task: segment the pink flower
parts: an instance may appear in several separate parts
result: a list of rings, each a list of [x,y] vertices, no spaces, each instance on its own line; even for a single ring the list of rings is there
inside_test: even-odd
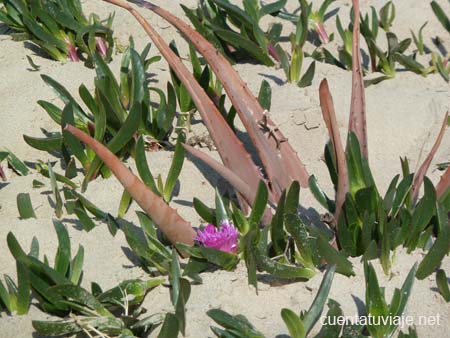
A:
[[[236,253],[237,249],[237,241],[239,233],[235,227],[227,222],[223,222],[219,229],[213,225],[209,224],[202,230],[198,230],[195,240],[199,242],[204,246],[214,248],[225,252],[232,253]]]

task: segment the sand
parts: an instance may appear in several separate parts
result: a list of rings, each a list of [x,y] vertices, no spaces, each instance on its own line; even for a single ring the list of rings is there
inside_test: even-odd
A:
[[[376,181],[383,192],[394,175],[400,172],[399,156],[407,156],[413,169],[417,168],[432,145],[446,110],[450,109],[450,88],[438,74],[424,78],[409,72],[399,72],[396,78],[370,87],[366,90],[370,163]],[[4,33],[5,29],[0,24],[0,103],[0,118],[2,126],[0,145],[9,148],[20,158],[31,164],[39,160],[56,162],[55,171],[61,172],[60,159],[29,147],[23,140],[22,135],[43,136],[39,129],[55,130],[59,129],[37,104],[37,100],[47,100],[60,105],[58,98],[41,80],[40,75],[47,74],[63,84],[76,98],[79,85],[83,83],[92,90],[94,73],[79,63],[62,64],[46,59]],[[305,89],[285,83],[283,70],[250,64],[240,64],[235,67],[256,95],[262,79],[268,80],[273,90],[271,114],[297,151],[310,174],[315,174],[322,186],[330,193],[331,187],[326,168],[321,158],[328,136],[321,118],[318,95],[318,84],[326,76],[330,85],[342,134],[346,132],[350,99],[351,73],[329,65],[318,63],[313,85]],[[203,284],[193,286],[191,298],[187,304],[188,318],[187,337],[213,337],[209,328],[214,322],[204,313],[211,308],[221,308],[233,314],[244,314],[268,337],[280,337],[287,332],[280,315],[280,309],[287,307],[297,312],[308,308],[321,281],[321,272],[310,281],[271,286],[263,277],[258,295],[247,284],[245,267],[241,263],[235,272],[218,271],[203,274]],[[52,223],[54,211],[49,202],[51,195],[49,181],[33,170],[29,176],[20,177],[7,169],[8,182],[0,184],[0,271],[15,277],[15,263],[6,245],[6,234],[12,231],[24,247],[28,247],[34,235],[40,240],[41,252],[53,257],[58,245]],[[82,244],[85,249],[85,260],[82,286],[89,287],[91,281],[96,281],[105,289],[129,278],[147,278],[147,274],[126,256],[127,244],[121,231],[113,238],[102,223],[88,234],[82,230],[74,217],[65,215],[63,221],[69,230],[73,252]],[[199,198],[209,205],[213,205],[214,187],[228,188],[224,180],[207,168],[187,159],[181,174],[179,192],[171,204],[188,220],[197,225],[201,221],[191,206],[193,197]],[[450,308],[436,291],[435,275],[421,281],[416,280],[406,314],[414,317],[417,325],[419,316],[441,316],[441,325],[417,326],[420,337],[446,337],[449,329]],[[430,46],[430,37],[438,34],[448,40],[448,36],[436,20],[426,1],[396,1],[397,16],[393,30],[402,38],[410,37],[409,28],[417,30],[423,22],[429,21],[424,36]],[[364,301],[364,282],[362,266],[358,259],[353,259],[356,275],[352,278],[336,275],[329,297],[339,301],[346,315],[356,315],[360,300]],[[95,11],[102,17],[115,10],[115,35],[124,45],[132,33],[139,51],[149,41],[130,14],[99,1],[84,1],[85,12]],[[86,196],[104,210],[116,215],[123,187],[113,178],[106,180],[98,179],[89,185]],[[375,263],[381,284],[387,287],[388,298],[392,295],[393,287],[400,287],[410,268],[424,256],[419,250],[410,255],[399,249],[390,278],[384,276],[378,262]],[[49,317],[33,304],[28,315],[19,317],[0,316],[0,337],[32,337],[31,319],[41,319]],[[167,287],[159,287],[147,296],[143,305],[150,311],[171,310]],[[183,56],[187,55],[186,44],[168,24],[150,13],[143,12],[166,40],[175,39]],[[29,192],[38,218],[20,221],[16,205],[16,195],[21,192]],[[155,174],[166,176],[173,153],[161,151],[147,154],[149,164]],[[450,136],[447,132],[428,174],[435,183],[440,178],[435,164],[450,160]],[[323,212],[307,190],[301,190],[301,204],[311,215]],[[165,61],[152,65],[151,71],[157,74],[158,86],[164,88],[169,75]],[[339,8],[339,15],[347,22],[350,1],[337,1],[331,8]],[[175,14],[182,15],[178,1],[156,1]],[[135,213],[139,209],[134,203],[125,218],[137,224]],[[40,67],[39,72],[31,71],[25,55],[31,56]],[[372,4],[377,8],[385,1],[360,1],[363,12]],[[116,54],[111,65],[117,75],[121,56]],[[43,180],[45,186],[38,189],[31,188],[33,179]],[[441,265],[449,274],[450,260],[447,256]],[[335,31],[333,19],[325,23],[329,32]],[[450,6],[447,1],[437,1],[449,12]],[[195,6],[196,0],[182,1],[186,6]],[[133,160],[126,163],[134,169]],[[81,181],[81,174],[74,180]],[[297,1],[289,1],[294,7]],[[151,54],[157,54],[153,46]]]

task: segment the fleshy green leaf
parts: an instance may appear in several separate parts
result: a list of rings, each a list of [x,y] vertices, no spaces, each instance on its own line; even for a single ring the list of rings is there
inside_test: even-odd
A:
[[[37,218],[32,205],[29,193],[19,193],[17,196],[17,205],[19,213],[21,219],[36,218]]]

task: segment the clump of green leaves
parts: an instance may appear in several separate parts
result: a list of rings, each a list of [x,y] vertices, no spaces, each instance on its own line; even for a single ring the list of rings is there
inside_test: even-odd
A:
[[[421,55],[425,53],[426,48],[423,39],[423,30],[426,24],[422,26],[417,34],[412,32],[413,39],[407,38],[400,40],[397,36],[391,29],[396,13],[395,6],[392,1],[388,1],[378,12],[372,5],[370,13],[360,14],[360,32],[366,43],[369,57],[369,65],[363,69],[364,74],[380,72],[384,75],[365,80],[366,86],[378,83],[384,80],[391,79],[395,77],[398,65],[402,66],[406,69],[423,76],[433,73],[438,72],[438,58],[433,57],[429,65],[424,65],[417,60],[417,52]],[[339,54],[336,58],[325,47],[321,50],[317,50],[312,54],[314,58],[340,67],[346,69],[352,69],[352,54],[354,18],[354,13],[352,9],[348,26],[345,29],[339,16],[335,19],[338,32],[343,44],[339,49]],[[384,31],[385,39],[387,46],[386,50],[380,47],[380,28]],[[418,51],[410,55],[406,53],[413,40],[416,45]],[[441,60],[440,67],[444,68]]]
[[[286,0],[279,0],[273,3],[260,6],[259,1],[255,0],[243,0],[243,8],[231,3],[229,0],[200,0],[198,8],[194,9],[189,9],[182,5],[184,11],[198,32],[210,41],[218,51],[225,55],[231,60],[235,62],[243,60],[250,59],[269,66],[275,65],[273,59],[278,61],[278,56],[274,47],[277,44],[281,34],[282,26],[280,23],[273,23],[265,33],[261,28],[259,22],[263,16],[278,12],[286,4]]]
[[[161,324],[164,315],[160,313],[153,314],[142,317],[146,310],[139,306],[148,292],[162,283],[164,279],[152,279],[145,281],[138,279],[130,279],[122,282],[114,288],[104,291],[97,283],[93,283],[91,292],[79,286],[63,284],[50,287],[48,291],[59,298],[59,302],[66,305],[70,311],[69,317],[55,321],[47,321],[33,320],[32,325],[38,334],[52,337],[64,335],[73,335],[79,333],[117,336],[122,335],[129,337],[141,337],[152,332]]]
[[[20,262],[16,262],[17,272],[17,286],[10,276],[4,274],[5,285],[0,279],[0,313],[3,311],[7,311],[11,315],[23,315],[28,313],[30,302],[30,287],[26,267]],[[36,249],[38,244],[35,238],[32,242],[31,249],[32,253]]]
[[[412,288],[416,271],[416,265],[413,266],[400,289],[395,289],[390,305],[386,301],[384,292],[384,288],[380,288],[375,271],[372,265],[369,263],[364,266],[366,286],[366,309],[367,315],[374,319],[374,323],[371,325],[367,325],[367,329],[371,336],[375,338],[388,338],[393,336],[399,324],[394,319],[402,316],[405,310]]]
[[[311,8],[311,6],[308,6],[306,0],[300,0],[302,10],[300,17],[297,22],[295,33],[292,33],[289,38],[291,43],[291,53],[290,60],[287,53],[278,45],[275,47],[280,58],[280,62],[283,69],[289,82],[297,83],[299,87],[305,87],[310,85],[314,76],[315,70],[315,64],[314,60],[301,78],[301,73],[303,62],[305,55],[304,50],[304,46],[306,42],[308,31],[309,19]]]
[[[166,143],[172,131],[176,108],[175,94],[172,86],[168,84],[168,96],[161,90],[150,85],[146,72],[151,64],[160,59],[156,57],[147,58],[150,48],[149,44],[140,55],[133,49],[132,44],[123,55],[120,77],[118,80],[101,57],[94,56],[96,73],[94,94],[90,92],[84,84],[79,87],[79,92],[84,104],[88,107],[88,111],[84,110],[64,87],[52,78],[44,75],[42,77],[46,84],[53,88],[65,105],[62,109],[52,103],[42,100],[37,102],[58,125],[73,124],[106,145],[122,159],[134,154],[135,137],[137,133],[144,136],[150,147],[156,143]],[[70,153],[81,163],[86,177],[84,185],[99,173],[107,177],[110,173],[91,149],[85,147],[68,132],[63,131],[53,133],[44,138],[37,138],[24,135],[25,141],[34,148],[46,151],[61,151],[67,163],[70,163]],[[156,102],[151,100],[149,92],[155,93],[157,98]]]
[[[311,13],[311,4],[307,4],[306,0],[301,0],[302,12],[300,17],[295,20],[297,26],[296,33],[290,35],[291,47],[291,56],[279,44],[283,26],[279,23],[272,23],[267,32],[263,32],[259,26],[259,22],[264,15],[270,15],[274,16],[279,15],[283,16],[281,9],[286,5],[286,0],[280,0],[270,4],[260,6],[258,2],[253,0],[243,0],[243,9],[227,0],[202,0],[195,11],[182,6],[185,12],[197,30],[213,44],[220,52],[228,57],[232,62],[238,62],[249,58],[269,66],[273,66],[275,61],[280,63],[285,72],[288,81],[298,83],[300,87],[310,86],[314,74],[315,65],[314,61],[300,79],[304,54],[303,48],[307,38],[309,21],[321,28],[322,36],[328,40],[322,24],[324,12],[331,2],[327,0],[318,12]],[[197,75],[194,68],[194,74],[201,85],[204,81]]]
[[[7,237],[8,246],[18,265],[18,276],[22,275],[26,276],[26,282],[32,290],[42,309],[47,312],[55,314],[67,313],[69,305],[59,302],[59,296],[48,289],[54,286],[63,284],[76,285],[80,283],[82,275],[82,269],[84,258],[84,248],[80,245],[76,255],[72,259],[70,240],[66,227],[60,221],[54,221],[54,225],[58,239],[58,248],[54,260],[54,267],[50,266],[48,257],[44,255],[43,262],[39,260],[39,244],[36,238],[33,239],[30,253],[26,254],[13,234],[9,233]]]
[[[216,249],[201,246],[189,247],[180,244],[176,247],[189,253],[191,258],[185,270],[186,275],[196,278],[198,273],[208,268],[209,264],[215,265],[227,270],[233,270],[241,257],[247,265],[249,284],[257,288],[257,273],[269,273],[273,278],[286,279],[311,279],[316,273],[316,269],[322,266],[323,262],[336,265],[339,272],[345,275],[353,275],[352,266],[344,254],[337,251],[329,244],[330,234],[318,229],[314,226],[304,224],[298,213],[300,185],[295,181],[287,192],[283,192],[269,226],[260,228],[260,224],[264,224],[263,218],[267,218],[269,211],[267,203],[268,192],[265,188],[264,184],[260,184],[251,213],[248,217],[229,199],[223,199],[216,191],[216,209],[209,208],[198,199],[194,199],[194,207],[199,215],[209,224],[220,224],[225,221],[234,225],[240,231],[240,236],[237,254],[223,252]]]
[[[7,237],[8,246],[17,263],[18,284],[17,288],[9,277],[5,277],[8,288],[8,292],[0,281],[0,310],[3,305],[11,313],[23,314],[27,312],[30,300],[30,289],[39,303],[40,308],[44,311],[57,316],[68,317],[57,321],[33,321],[33,326],[38,334],[49,336],[55,336],[75,334],[80,332],[89,333],[102,333],[114,335],[126,334],[131,337],[139,337],[153,330],[162,322],[163,314],[154,314],[141,318],[145,310],[139,307],[148,291],[161,284],[164,279],[152,279],[145,281],[138,279],[132,279],[124,281],[114,288],[104,291],[97,283],[93,282],[90,292],[80,286],[83,273],[84,250],[81,244],[75,256],[71,258],[71,245],[69,235],[65,226],[60,221],[54,221],[54,225],[58,238],[58,247],[54,260],[54,265],[50,266],[48,257],[44,255],[43,261],[39,260],[39,243],[35,237],[32,242],[30,252],[26,254],[13,234],[9,233]]]
[[[348,137],[347,156],[349,184],[349,191],[346,195],[339,218],[330,222],[335,224],[336,237],[338,241],[338,246],[351,256],[358,256],[362,255],[367,259],[377,258],[380,251],[380,258],[385,274],[389,273],[391,261],[390,252],[403,245],[410,252],[418,248],[429,249],[431,243],[436,238],[435,244],[419,267],[418,272],[418,278],[424,278],[433,272],[448,251],[448,224],[444,221],[443,214],[449,207],[447,196],[437,197],[435,188],[428,178],[424,177],[424,195],[417,202],[413,191],[419,187],[414,188],[415,175],[410,173],[408,163],[406,159],[402,161],[403,179],[398,175],[393,178],[385,195],[381,196],[373,178],[366,158],[361,153],[358,140],[351,132]],[[317,200],[331,213],[335,213],[336,204],[320,188],[312,176],[310,182],[310,187]],[[333,147],[330,142],[325,149],[325,158],[333,184],[337,190],[338,177]]]
[[[80,0],[66,0],[62,1],[48,0],[1,0],[0,2],[3,6],[0,10],[0,20],[20,35],[24,39],[32,41],[54,59],[60,61],[79,61],[81,57],[85,59],[88,65],[92,64],[92,55],[97,52],[103,57],[106,62],[110,62],[114,43],[111,27],[113,19],[113,14],[105,20],[100,20],[97,15],[91,14],[87,19],[83,13]]]
[[[218,324],[224,328],[224,329],[214,326],[210,327],[216,337],[243,337],[262,338],[266,338],[263,334],[255,328],[253,324],[243,315],[238,314],[233,316],[225,311],[220,309],[212,309],[207,312],[207,315],[211,318]]]
[[[309,3],[305,1],[301,0],[300,5],[293,13],[289,13],[284,9],[274,13],[272,15],[276,16],[282,19],[288,20],[297,24],[298,26],[298,22],[303,20],[302,17],[306,15],[306,17],[309,22],[309,27],[311,27],[317,35],[319,39],[322,44],[327,44],[331,39],[332,41],[332,36],[329,36],[325,29],[324,24],[326,20],[330,13],[327,13],[328,7],[336,0],[324,0],[318,10],[313,11],[312,7],[313,3],[311,2]],[[295,14],[300,11],[300,16]]]

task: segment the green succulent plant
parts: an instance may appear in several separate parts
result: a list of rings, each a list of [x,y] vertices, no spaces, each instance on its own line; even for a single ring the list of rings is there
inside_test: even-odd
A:
[[[286,0],[279,0],[273,3],[261,6],[257,0],[243,0],[242,4],[243,8],[231,3],[229,0],[200,0],[199,4],[197,9],[190,9],[183,5],[181,5],[187,16],[198,32],[211,41],[216,48],[230,59],[235,62],[249,58],[258,62],[269,66],[273,66],[275,61],[279,60],[275,47],[281,34],[282,26],[278,23],[271,25],[266,33],[261,29],[259,22],[263,16],[277,12],[286,4]]]
[[[3,6],[0,10],[0,20],[16,32],[24,39],[29,40],[36,44],[52,58],[59,61],[80,61],[80,57],[85,59],[88,65],[92,65],[92,57],[96,52],[103,57],[106,62],[110,62],[114,43],[112,30],[113,14],[105,20],[100,20],[97,15],[93,14],[86,18],[82,10],[81,2],[77,0],[65,0],[61,1],[49,0],[2,0],[0,2]]]
[[[50,102],[41,100],[37,102],[56,123],[62,126],[68,123],[74,124],[95,137],[123,158],[134,155],[135,135],[142,135],[146,143],[151,147],[160,143],[168,143],[171,134],[176,113],[176,99],[173,87],[169,83],[167,87],[167,96],[161,89],[151,86],[145,72],[151,64],[157,61],[158,57],[147,58],[150,48],[149,44],[140,55],[135,51],[132,46],[126,50],[123,56],[120,78],[115,77],[110,69],[99,55],[94,57],[96,73],[94,94],[90,92],[84,84],[79,87],[79,94],[88,110],[87,112],[61,84],[46,75],[42,75],[42,79],[54,90],[65,105],[62,109]],[[50,134],[45,138],[38,138],[24,135],[25,141],[31,146],[37,149],[47,151],[62,151],[67,164],[71,154],[81,163],[86,176],[83,187],[100,172],[105,176],[109,175],[108,170],[89,148],[85,148],[67,132],[62,131]],[[149,93],[155,94],[152,98]],[[155,95],[157,99],[153,101]]]

